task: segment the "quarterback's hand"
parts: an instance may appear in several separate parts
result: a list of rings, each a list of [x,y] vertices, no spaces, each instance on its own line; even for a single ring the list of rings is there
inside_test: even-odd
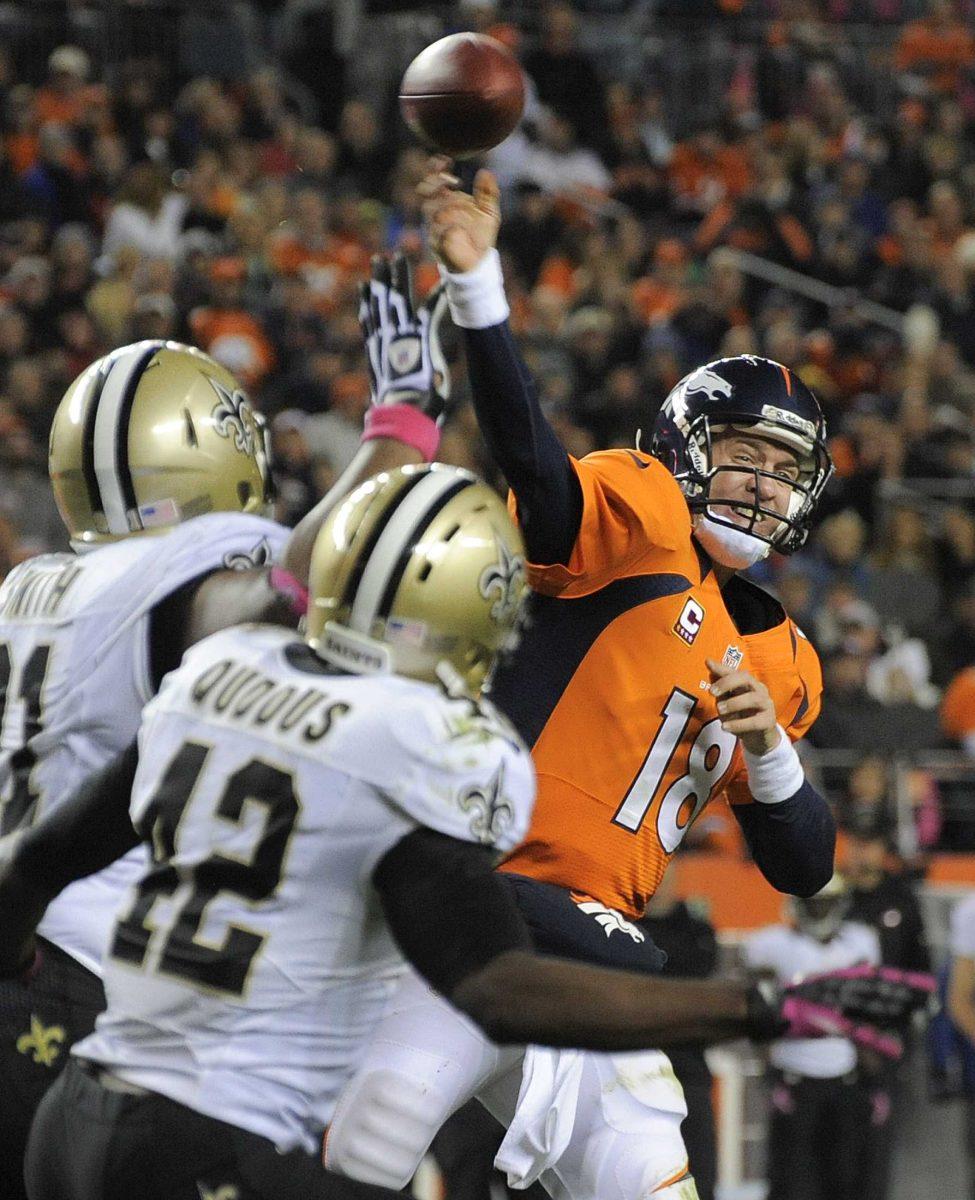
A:
[[[853,1041],[857,1046],[889,1059],[899,1059],[903,1053],[903,1042],[897,1031],[903,1030],[915,1011],[929,1004],[935,989],[934,977],[926,974],[865,965],[810,977],[793,986],[781,988],[769,981],[757,982],[749,996],[749,1017],[752,1036],[757,1039],[841,1036]]]
[[[373,258],[370,282],[361,288],[359,316],[366,346],[373,405],[411,404],[436,421],[442,420],[450,392],[450,378],[440,339],[440,326],[448,308],[443,286],[439,285],[418,308],[414,306],[409,267],[405,258],[397,253],[391,263],[380,255]]]
[[[456,189],[457,178],[447,172],[450,159],[434,158],[429,161],[427,172],[417,189],[423,200],[423,210],[431,251],[446,270],[453,273],[465,273],[475,268],[496,243],[500,224],[500,191],[493,173],[484,169],[478,170],[471,194]]]
[[[775,709],[767,686],[747,671],[735,669],[715,659],[708,658],[705,663],[715,678],[710,690],[717,699],[717,708],[723,729],[739,737],[747,751],[755,755],[761,755],[773,750],[780,740]]]

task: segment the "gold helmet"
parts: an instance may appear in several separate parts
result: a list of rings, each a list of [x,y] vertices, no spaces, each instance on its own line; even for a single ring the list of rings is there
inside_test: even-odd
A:
[[[787,903],[793,923],[800,931],[821,942],[827,942],[835,936],[850,910],[852,898],[848,884],[841,874],[835,872],[825,886],[810,897],[791,896]]]
[[[525,583],[524,549],[521,537],[498,495],[468,471],[438,463],[404,467],[372,478],[354,490],[328,518],[317,536],[311,563],[307,637],[319,656],[338,666],[358,673],[389,670],[423,680],[435,680],[441,663],[448,662],[473,692],[481,688],[497,652],[511,644]]]
[[[76,550],[144,532],[157,532],[211,510],[268,514],[272,497],[266,427],[229,371],[198,349],[170,341],[151,340],[120,347],[90,365],[68,388],[53,419],[49,450],[49,472],[57,504]]]

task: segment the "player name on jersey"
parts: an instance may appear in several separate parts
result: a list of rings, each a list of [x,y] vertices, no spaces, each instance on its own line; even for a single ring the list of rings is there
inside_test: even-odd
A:
[[[50,618],[56,615],[62,602],[73,584],[82,573],[82,566],[75,560],[65,561],[64,555],[53,557],[46,556],[29,565],[6,589],[0,590],[0,619]]]
[[[311,687],[301,689],[294,685],[274,680],[239,661],[223,659],[204,670],[188,693],[201,709],[245,726],[271,729],[282,734],[290,734],[307,743],[318,742],[330,732],[336,719],[350,711],[349,703],[333,701],[326,693]]]

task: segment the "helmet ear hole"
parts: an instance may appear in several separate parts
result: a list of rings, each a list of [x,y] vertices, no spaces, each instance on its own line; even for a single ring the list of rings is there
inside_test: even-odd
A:
[[[241,481],[237,485],[237,493],[241,509],[245,510],[251,498],[252,492],[249,482]]]

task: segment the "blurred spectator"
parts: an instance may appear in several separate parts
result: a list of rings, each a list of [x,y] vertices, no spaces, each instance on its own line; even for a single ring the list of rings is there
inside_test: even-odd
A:
[[[854,808],[845,821],[846,842],[842,869],[851,891],[849,918],[873,929],[879,939],[881,964],[925,973],[932,968],[921,911],[915,891],[905,879],[887,871],[887,865],[894,825],[882,807]],[[864,1126],[864,1137],[860,1153],[858,1194],[865,1200],[885,1200],[889,1193],[891,1160],[905,1083],[897,1065],[862,1055],[857,1087],[861,1091],[868,1119]]]
[[[336,474],[340,474],[352,460],[359,448],[362,431],[362,423],[369,400],[369,381],[364,371],[358,370],[341,373],[331,381],[329,412],[309,418],[304,430],[305,438],[313,455],[327,462]]]
[[[768,1140],[768,1200],[859,1200],[859,1172],[866,1130],[863,1096],[858,1083],[858,1057],[855,1043],[842,1037],[775,1041],[769,1047],[770,1116]],[[753,972],[769,974],[783,985],[818,972],[880,961],[880,951],[875,932],[849,919],[850,895],[840,876],[836,876],[817,896],[790,900],[791,924],[770,925],[751,934],[744,942],[744,961]]]
[[[299,410],[288,409],[275,416],[272,422],[272,457],[276,490],[275,519],[286,525],[293,526],[318,500],[313,473],[313,457],[304,435],[308,420],[307,415]]]
[[[937,582],[932,542],[922,514],[916,506],[905,504],[889,507],[883,515],[876,548],[871,556],[872,576],[867,591],[867,596],[885,620],[896,624],[912,633],[921,633],[929,631],[942,602]]]
[[[81,123],[86,105],[90,102],[91,90],[85,86],[91,67],[88,55],[78,46],[64,45],[55,49],[48,58],[48,79],[36,92],[35,103],[38,120],[41,126],[52,124],[75,126]]]
[[[894,825],[892,816],[884,805],[860,803],[853,807],[843,821],[845,837],[841,868],[851,892],[850,919],[860,921],[874,929],[880,941],[882,963],[910,970],[929,971],[931,963],[921,911],[914,888],[903,876],[892,873],[888,868],[893,847]]]
[[[539,46],[525,55],[523,66],[534,82],[540,100],[567,121],[579,141],[593,148],[601,147],[606,140],[607,120],[603,86],[589,57],[579,49],[577,42],[577,15],[568,3],[550,3],[542,10]]]
[[[162,172],[151,162],[146,161],[132,165],[127,172],[116,202],[108,214],[102,245],[103,256],[113,264],[121,247],[132,247],[142,255],[173,259],[177,255],[182,224],[187,207],[187,198],[169,190]]]
[[[953,0],[927,0],[927,14],[922,18],[907,25],[902,32],[896,52],[895,66],[916,81],[916,88],[947,94],[956,94],[975,62],[975,38],[965,23],[956,16]]]
[[[822,712],[809,734],[810,744],[829,749],[858,749],[864,751],[910,753],[936,744],[938,737],[937,714],[910,701],[884,703],[871,696],[866,687],[872,656],[854,647],[841,647],[824,659],[824,691]]]
[[[85,177],[83,160],[76,147],[71,132],[66,125],[51,123],[40,127],[36,160],[20,177],[27,208],[36,214],[41,214],[52,230],[67,222],[84,222],[90,219],[90,197]]]
[[[210,304],[194,309],[189,316],[189,324],[197,344],[234,374],[247,389],[257,389],[274,364],[274,350],[260,323],[243,305],[243,291],[246,265],[240,258],[216,258],[211,267]]]
[[[948,1014],[962,1041],[961,1052],[965,1064],[961,1090],[965,1098],[966,1116],[966,1141],[969,1163],[969,1184],[971,1197],[975,1198],[975,895],[970,895],[959,902],[952,913],[950,947],[951,959],[947,1009]]]

